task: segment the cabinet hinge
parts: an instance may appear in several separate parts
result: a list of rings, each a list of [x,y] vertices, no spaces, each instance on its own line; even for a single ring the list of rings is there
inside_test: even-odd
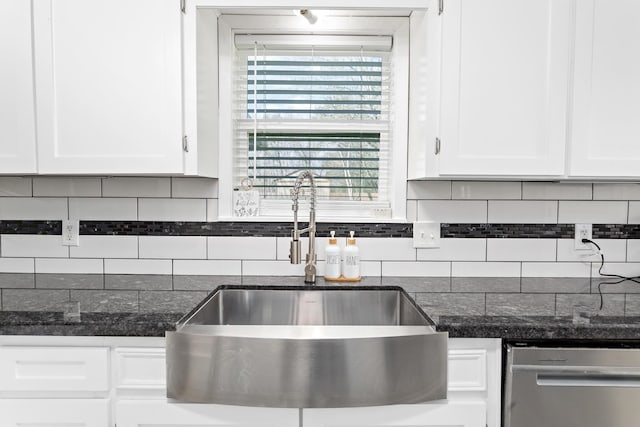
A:
[[[180,8],[182,13],[185,14],[186,12],[186,0],[180,0]]]
[[[436,138],[435,141],[435,153],[437,156],[440,152],[441,146],[441,142],[439,138]]]
[[[439,0],[439,4],[438,8],[439,12],[438,15],[442,15],[444,8],[444,0]]]
[[[188,139],[186,135],[184,135],[183,138],[182,145],[183,151],[188,153],[189,151]]]

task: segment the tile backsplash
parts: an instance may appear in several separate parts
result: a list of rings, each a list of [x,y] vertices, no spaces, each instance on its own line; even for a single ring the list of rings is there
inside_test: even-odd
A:
[[[0,182],[0,272],[15,273],[267,275],[302,275],[302,266],[288,264],[288,245],[289,223],[216,223],[218,186],[216,179],[155,177],[1,177]],[[350,229],[356,229],[362,256],[364,275],[372,276],[503,277],[596,277],[600,258],[592,251],[574,251],[573,223],[594,223],[594,238],[600,243],[607,261],[606,271],[640,275],[640,184],[626,184],[456,181],[416,181],[408,183],[407,200],[408,224],[319,224],[320,235],[334,228],[343,236]],[[411,221],[441,221],[443,238],[438,249],[414,249],[411,238]],[[80,247],[61,246],[59,220],[78,218],[81,222]],[[319,269],[322,274],[325,242],[321,237],[318,242]]]
[[[288,263],[288,252],[290,223],[217,223],[218,180],[199,178],[142,177],[0,177],[0,274],[152,275],[174,277],[168,289],[151,289],[168,295],[152,294],[136,300],[137,307],[148,307],[157,297],[159,305],[175,290],[175,278],[183,276],[303,276],[303,266]],[[356,229],[361,253],[363,275],[369,277],[446,278],[450,291],[460,291],[467,278],[486,278],[502,284],[497,278],[510,278],[509,283],[519,285],[489,291],[483,301],[483,312],[490,313],[488,308],[511,304],[512,293],[526,292],[527,278],[572,278],[584,281],[598,283],[600,256],[593,251],[574,251],[573,246],[573,223],[594,223],[594,238],[602,248],[606,261],[604,272],[640,276],[640,184],[449,181],[415,181],[408,183],[407,224],[320,224],[320,235],[337,228],[342,245],[348,229]],[[438,249],[414,249],[411,240],[412,221],[441,221],[443,238]],[[81,220],[80,246],[62,246],[60,220],[68,218]],[[114,288],[104,279],[97,289],[85,281],[76,297],[94,300]],[[640,285],[628,284],[608,286],[607,293],[640,293]],[[323,273],[325,240],[318,239],[319,275]],[[21,290],[2,279],[3,296]],[[44,287],[53,292],[64,285],[37,285],[34,280],[33,288]],[[566,302],[554,296],[554,313]],[[112,302],[116,307],[126,305],[126,294],[121,301]],[[462,292],[456,297],[462,303],[468,293]],[[533,291],[532,303],[542,298]],[[54,292],[51,300],[61,297]]]

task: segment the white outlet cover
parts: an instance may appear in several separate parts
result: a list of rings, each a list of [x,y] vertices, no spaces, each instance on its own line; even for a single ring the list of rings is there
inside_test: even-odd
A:
[[[413,248],[440,248],[440,223],[432,222],[413,222]]]
[[[575,224],[575,250],[592,250],[596,249],[595,246],[589,243],[582,243],[582,238],[592,239],[592,224]]]
[[[79,246],[79,220],[62,220],[62,245],[69,246]]]

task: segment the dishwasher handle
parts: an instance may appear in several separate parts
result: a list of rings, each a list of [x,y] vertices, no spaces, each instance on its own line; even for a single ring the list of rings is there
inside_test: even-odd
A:
[[[636,388],[640,388],[640,375],[629,375],[613,373],[590,373],[586,372],[581,374],[575,373],[538,373],[536,376],[536,382],[538,386],[561,387],[613,387]]]

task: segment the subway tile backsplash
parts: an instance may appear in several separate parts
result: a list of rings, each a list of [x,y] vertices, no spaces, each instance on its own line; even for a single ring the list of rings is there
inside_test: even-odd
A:
[[[542,201],[518,200],[516,201],[488,200],[488,223],[514,223],[519,224],[526,223],[549,224],[554,224],[558,222],[558,201]]]
[[[171,179],[171,198],[189,198],[216,199],[218,196],[218,187],[217,180],[204,178],[183,178],[175,177]]]
[[[32,183],[32,178],[14,177],[0,177],[0,197],[31,197],[33,184]]]
[[[556,241],[553,239],[531,239],[512,238],[508,239],[487,239],[487,261],[556,261]]]
[[[70,273],[93,274],[104,274],[103,264],[103,260],[99,259],[94,259],[44,258],[35,258],[35,273]]]
[[[138,213],[138,204],[136,198],[69,198],[69,218],[83,220],[104,220],[108,221],[119,220],[137,220],[139,216]]]
[[[160,275],[169,275],[173,274],[173,260],[146,259],[104,259],[104,274],[136,275],[153,274]]]
[[[419,200],[417,206],[417,220],[422,221],[468,223],[487,223],[487,201],[471,200]]]
[[[205,199],[189,199],[185,198],[181,199],[147,198],[140,198],[138,201],[138,219],[142,221],[182,221],[205,222],[207,219],[207,204]]]
[[[19,219],[26,220],[59,220],[68,218],[68,202],[66,198],[34,197],[3,197],[0,201],[0,220],[8,219],[13,220]]]
[[[10,258],[6,257],[4,258],[0,258],[0,271],[7,273],[35,273],[35,266],[34,259],[30,258]]]
[[[0,236],[0,254],[4,257],[24,257],[35,258],[40,257],[65,258],[69,258],[69,246],[62,246],[61,235],[29,235],[8,234]]]
[[[242,261],[238,260],[173,260],[173,275],[190,275],[213,276],[231,276],[236,275],[240,276],[242,273]]]
[[[593,184],[593,200],[640,200],[640,185],[634,183],[624,184]]]
[[[471,238],[446,238],[440,240],[440,248],[417,249],[417,260],[422,261],[486,261],[487,241],[483,238],[469,239]]]
[[[101,197],[101,182],[100,178],[94,178],[48,177],[35,177],[33,180],[33,196],[58,197],[62,196],[73,197]]]
[[[169,259],[207,259],[207,238],[202,236],[140,236],[138,239],[138,250],[139,258],[146,259],[150,258]]]
[[[78,246],[70,246],[70,257],[75,258],[138,258],[138,236],[81,236],[82,244]]]
[[[625,224],[628,222],[629,210],[629,201],[559,201],[558,220],[559,223],[594,223]]]
[[[561,263],[549,262],[523,262],[522,267],[521,274],[523,278],[544,278],[551,277],[573,278],[590,277],[590,264],[585,262],[565,262]]]
[[[522,199],[521,184],[518,182],[494,182],[472,181],[456,181],[451,183],[452,199],[474,199],[478,200],[497,199]]]
[[[256,276],[271,277],[280,284],[289,275],[296,284],[303,275],[303,266],[288,263],[291,222],[217,222],[218,186],[217,179],[155,177],[0,177],[0,301],[2,310],[47,310],[63,301],[80,300],[85,310],[142,312],[184,309],[220,283],[248,283]],[[574,223],[594,223],[593,234],[607,260],[603,273],[640,276],[640,184],[545,183],[541,182],[414,181],[407,184],[407,223],[318,223],[318,275],[324,272],[324,248],[329,230],[336,230],[341,246],[349,230],[355,230],[362,257],[362,273],[369,282],[394,277],[426,307],[435,305],[439,314],[459,314],[462,306],[465,313],[495,314],[515,305],[532,314],[570,313],[575,305],[591,307],[598,298],[600,255],[593,251],[574,250]],[[615,313],[640,312],[640,284],[627,282],[600,286]],[[441,221],[441,246],[434,249],[413,249],[411,221]],[[61,244],[61,219],[80,219],[80,246],[68,247]]]
[[[524,182],[522,185],[522,194],[524,200],[593,200],[593,185],[584,183],[558,183],[536,182]]]
[[[113,177],[102,179],[102,197],[171,197],[171,178],[165,177]]]
[[[521,277],[521,263],[517,262],[452,262],[451,276],[456,277],[473,277],[471,278],[487,277],[491,278],[496,277]]]

